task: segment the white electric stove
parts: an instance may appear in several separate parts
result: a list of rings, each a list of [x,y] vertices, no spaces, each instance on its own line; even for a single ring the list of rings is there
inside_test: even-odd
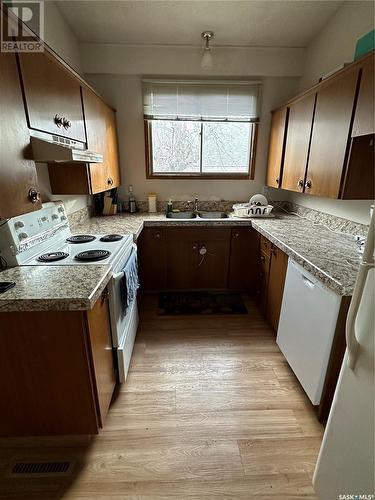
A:
[[[136,250],[132,235],[114,234],[103,235],[93,234],[72,234],[64,206],[62,202],[52,202],[44,204],[40,210],[12,218],[0,224],[0,269],[19,266],[56,266],[95,265],[106,264],[111,266],[112,278],[108,284],[110,316],[113,346],[117,352],[119,380],[124,383],[129,367],[138,324],[137,299],[133,300],[128,307],[124,308],[122,293],[124,274],[124,270],[131,256]],[[74,272],[71,279],[74,280]]]

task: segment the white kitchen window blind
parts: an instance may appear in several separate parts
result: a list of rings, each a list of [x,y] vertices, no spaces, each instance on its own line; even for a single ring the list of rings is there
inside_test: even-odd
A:
[[[182,81],[143,80],[143,89],[144,115],[146,119],[162,120],[217,121],[246,122],[255,123],[259,121],[260,82]]]

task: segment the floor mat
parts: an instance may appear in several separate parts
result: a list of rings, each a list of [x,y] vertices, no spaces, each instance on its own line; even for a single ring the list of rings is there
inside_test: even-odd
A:
[[[159,315],[193,315],[216,314],[247,314],[248,312],[240,294],[234,293],[197,292],[165,292],[159,294]]]

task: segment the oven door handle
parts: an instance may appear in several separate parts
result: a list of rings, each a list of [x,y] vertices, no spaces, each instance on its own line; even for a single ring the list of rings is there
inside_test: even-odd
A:
[[[119,273],[113,275],[112,277],[114,281],[117,281],[123,278],[124,277],[124,273],[123,271]]]

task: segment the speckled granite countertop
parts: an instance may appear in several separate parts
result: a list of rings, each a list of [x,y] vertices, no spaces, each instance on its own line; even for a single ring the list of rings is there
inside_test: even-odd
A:
[[[110,279],[110,265],[89,265],[87,266],[27,266],[13,268],[0,273],[0,281],[16,281],[16,286],[0,295],[0,312],[11,311],[76,310],[87,310],[92,308]]]
[[[103,234],[110,233],[133,234],[136,239],[144,226],[184,226],[182,227],[193,226],[208,227],[212,226],[235,225],[250,226],[251,224],[249,220],[232,217],[221,219],[185,219],[183,220],[166,218],[165,213],[147,213],[145,212],[132,215],[128,214],[120,214],[113,216],[92,217],[82,223],[71,228],[73,233]]]
[[[328,287],[340,295],[352,295],[361,256],[357,251],[354,236],[335,233],[323,226],[293,215],[278,215],[274,218],[251,219],[238,219],[234,218],[210,220],[167,220],[164,214],[139,213],[134,215],[125,214],[103,217],[93,217],[71,228],[73,233],[103,234],[110,233],[133,234],[136,239],[144,226],[198,226],[203,227],[228,225],[233,226],[252,226],[316,277]],[[57,310],[86,310],[92,307],[110,279],[110,265],[89,265],[87,266],[30,266],[10,269],[0,273],[0,281],[16,281],[15,287],[0,295],[0,311]]]
[[[252,226],[328,287],[339,295],[348,296],[352,295],[360,261],[360,255],[357,249],[354,235],[340,234],[331,231],[325,227],[292,215],[282,215],[273,220],[261,219],[252,219]]]
[[[328,228],[297,216],[279,213],[273,218],[240,219],[233,217],[212,220],[202,219],[185,220],[167,219],[163,213],[154,214],[145,213],[131,214],[120,214],[116,216],[94,217],[73,228],[72,232],[105,233],[116,232],[126,234],[134,234],[135,238],[139,235],[143,227],[164,225],[173,226],[217,226],[230,225],[251,226],[265,236],[328,287],[340,295],[351,295],[353,291],[360,260],[360,255],[357,249],[354,236],[331,231]]]

